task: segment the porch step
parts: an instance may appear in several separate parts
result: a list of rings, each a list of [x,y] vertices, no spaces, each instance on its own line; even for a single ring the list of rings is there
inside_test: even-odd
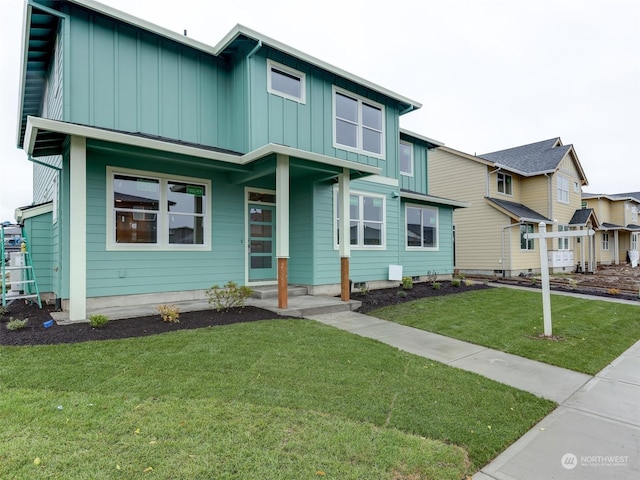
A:
[[[267,286],[262,286],[252,287],[254,292],[251,298],[261,299],[278,298],[278,289],[277,285],[269,285]],[[308,288],[303,286],[289,285],[288,288],[288,297],[292,297],[306,295],[308,294]]]
[[[353,311],[361,306],[361,301],[351,300],[348,302],[342,302],[339,297],[321,296],[301,295],[288,298],[288,308],[284,309],[277,308],[277,303],[273,299],[269,299],[261,301],[256,301],[256,305],[283,315],[306,318],[307,317],[325,313],[333,313]]]

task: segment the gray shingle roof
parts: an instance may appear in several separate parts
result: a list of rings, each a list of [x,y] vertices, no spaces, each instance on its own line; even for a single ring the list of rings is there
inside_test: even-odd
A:
[[[539,222],[552,223],[552,221],[539,213],[522,204],[490,197],[484,197],[489,201],[507,211],[517,218],[522,221]]]
[[[569,225],[586,225],[589,218],[593,212],[593,208],[581,208],[583,209],[576,210],[574,214],[569,222]]]
[[[554,171],[560,162],[571,148],[571,145],[561,145],[560,138],[555,138],[543,141],[499,151],[478,155],[482,158],[504,166],[525,175],[541,174],[539,173]]]

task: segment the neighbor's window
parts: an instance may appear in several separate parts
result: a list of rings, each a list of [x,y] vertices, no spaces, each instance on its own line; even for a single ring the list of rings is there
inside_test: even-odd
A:
[[[557,179],[557,201],[564,203],[569,203],[569,184],[568,179],[564,177],[558,176]]]
[[[428,249],[432,250],[438,248],[438,209],[431,207],[413,206],[407,205],[405,209],[406,225],[406,247],[412,249]]]
[[[631,222],[633,223],[637,223],[638,221],[638,207],[634,205],[634,206],[631,207]]]
[[[561,250],[569,250],[570,248],[569,237],[561,237],[559,238],[558,239],[558,249]],[[558,228],[558,232],[568,232],[571,228],[567,225],[559,225]]]
[[[334,147],[339,148],[345,148],[369,155],[382,157],[384,146],[384,108],[380,105],[352,94],[334,90],[333,96],[334,102]]]
[[[497,173],[497,188],[498,192],[504,194],[508,195],[512,195],[512,176],[507,174],[501,173]]]
[[[210,182],[180,177],[166,177],[142,172],[120,171],[111,170],[108,175],[109,181],[110,210],[111,236],[110,248],[133,247],[139,248],[143,246],[155,249],[164,249],[202,247],[208,247],[207,198]]]
[[[521,250],[534,250],[534,239],[526,239],[524,236],[525,234],[534,232],[534,228],[533,224],[520,224],[520,236]]]
[[[385,197],[365,194],[351,193],[349,198],[350,210],[350,243],[353,247],[370,248],[377,248],[385,246]],[[339,230],[339,210],[338,199],[336,190],[335,200],[336,222],[336,244],[339,245],[341,234]]]
[[[609,250],[609,233],[607,232],[603,232],[602,235],[602,250]]]
[[[293,69],[269,60],[267,62],[268,73],[267,82],[267,89],[269,93],[275,94],[304,104],[306,101],[306,87],[305,83],[306,79],[305,74]]]
[[[400,174],[407,176],[413,176],[413,167],[414,163],[413,158],[413,144],[405,141],[400,141],[399,152],[399,156]]]

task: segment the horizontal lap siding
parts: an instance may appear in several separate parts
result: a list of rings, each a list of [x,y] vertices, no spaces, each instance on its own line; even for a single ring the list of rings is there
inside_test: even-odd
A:
[[[214,57],[155,35],[72,6],[70,38],[70,71],[67,80],[70,84],[69,95],[69,121],[131,132],[139,132],[224,148],[238,149],[237,136],[231,134],[228,103],[232,101],[229,94],[229,82],[236,79],[222,62]]]
[[[149,160],[129,154],[106,153],[100,150],[88,149],[87,215],[87,297],[94,297],[114,295],[151,293],[203,289],[232,280],[240,284],[244,283],[244,228],[243,187],[228,185],[226,176],[213,171],[196,168],[188,169],[172,166],[170,162]],[[108,165],[186,176],[211,180],[212,210],[212,250],[203,252],[175,251],[142,251],[130,252],[106,250],[106,236],[108,232],[106,222],[106,169]]]
[[[35,275],[40,293],[49,292],[53,292],[53,262],[52,213],[48,213],[27,219],[24,223],[27,237],[30,245]]]

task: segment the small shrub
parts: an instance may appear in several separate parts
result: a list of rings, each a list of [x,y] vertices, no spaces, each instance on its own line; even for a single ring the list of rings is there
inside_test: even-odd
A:
[[[620,294],[620,290],[617,288],[609,288],[607,291],[608,294],[615,296]]]
[[[461,284],[461,280],[459,279],[452,279],[451,281],[451,285],[454,287],[460,287]]]
[[[8,311],[6,307],[2,306],[0,306],[0,319],[4,317],[4,316],[7,312]]]
[[[359,291],[361,295],[366,296],[369,294],[370,290],[367,285],[366,282],[362,282],[359,287]]]
[[[464,273],[459,273],[455,276],[461,280],[464,280],[466,277]]]
[[[473,286],[473,284],[474,284],[472,280],[467,279],[465,280],[464,281],[464,285],[468,287]]]
[[[403,298],[408,296],[407,292],[405,290],[399,290],[397,293],[398,296]]]
[[[432,288],[436,290],[439,290],[441,287],[441,283],[436,281],[432,282]]]
[[[412,277],[408,276],[403,276],[402,279],[402,286],[403,290],[408,290],[413,289],[413,281]]]
[[[231,308],[236,307],[243,307],[246,300],[248,298],[253,294],[253,289],[246,286],[238,286],[234,281],[228,281],[227,284],[222,287],[215,285],[206,291],[209,304],[213,306],[217,311],[227,311]]]
[[[179,317],[180,313],[178,307],[171,305],[164,304],[158,306],[157,309],[161,317],[164,322],[175,323],[179,323]]]
[[[536,285],[536,279],[535,277],[531,277],[530,280],[529,279],[531,285],[534,286]]]
[[[22,319],[16,319],[10,318],[6,326],[7,330],[12,331],[18,330],[26,327],[28,320],[29,319],[20,320]]]
[[[106,326],[109,321],[109,319],[107,315],[101,314],[93,314],[89,316],[89,323],[92,328],[102,328]]]
[[[577,288],[578,282],[578,281],[572,278],[571,278],[567,280],[571,289],[574,290]]]

